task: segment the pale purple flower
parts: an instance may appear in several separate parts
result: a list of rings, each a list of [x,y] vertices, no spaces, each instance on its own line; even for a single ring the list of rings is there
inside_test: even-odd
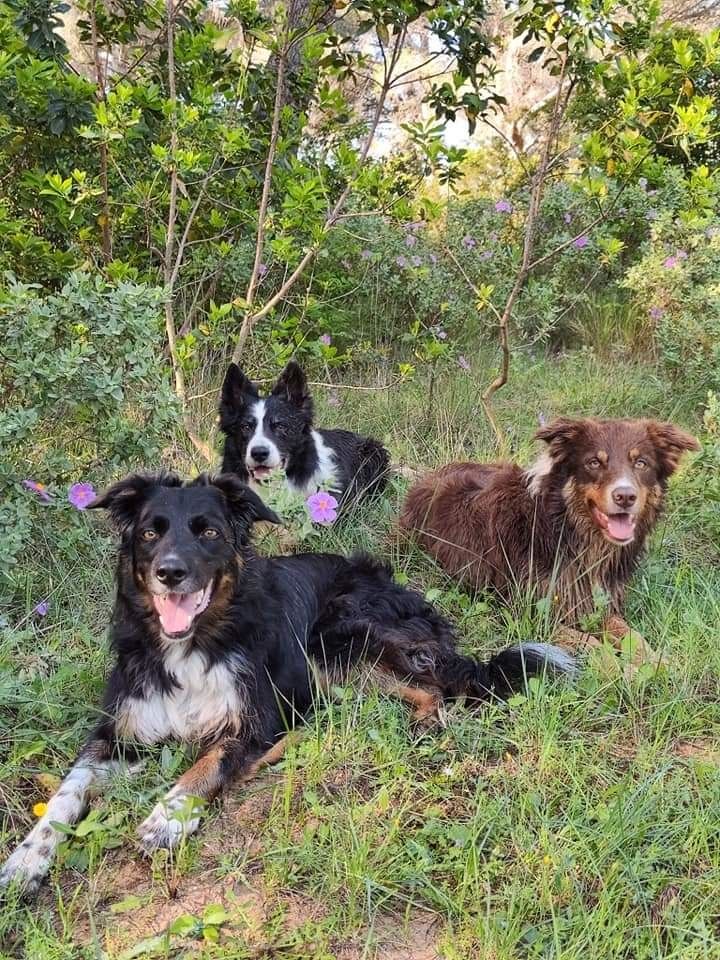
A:
[[[676,255],[679,260],[684,260],[688,258],[688,253],[684,249],[680,249],[676,251]]]
[[[647,211],[645,216],[648,221],[653,221],[657,219],[659,215],[657,209],[652,208]]]
[[[68,491],[68,499],[71,504],[79,510],[85,510],[96,498],[96,492],[92,484],[84,482],[80,482],[72,485]]]
[[[545,415],[542,411],[538,411],[538,423],[541,428],[546,426],[547,420]]]
[[[563,216],[564,222],[569,225],[572,221],[573,217],[571,213],[569,212],[565,212]]]
[[[268,266],[264,263],[260,263],[258,269],[258,276],[261,278],[267,274],[268,270]]]
[[[446,331],[441,329],[441,330],[437,331],[436,335],[439,340],[446,340],[448,335]]]
[[[337,515],[338,501],[329,493],[324,491],[319,491],[307,498],[306,503],[312,522],[329,525],[336,521]]]
[[[469,235],[465,235],[462,240],[463,246],[467,249],[472,249],[476,246],[477,242],[475,238]]]
[[[30,479],[26,479],[21,482],[25,488],[32,491],[37,494],[40,499],[45,503],[50,502],[51,497],[44,484]]]
[[[406,229],[412,231],[416,231],[425,228],[426,224],[427,223],[423,220],[413,222],[406,224]]]
[[[422,264],[422,258],[418,256],[414,256],[411,258],[411,262],[414,267],[420,267]]]
[[[652,306],[649,310],[649,316],[654,320],[658,320],[664,315],[664,311],[662,307],[658,306]]]
[[[504,198],[502,198],[495,203],[494,208],[496,212],[501,213],[505,213],[509,214],[512,213],[513,207],[510,201]]]
[[[583,249],[588,246],[589,242],[589,237],[586,235],[581,235],[576,238],[573,242],[573,246],[577,249]]]
[[[486,250],[481,254],[480,258],[482,261],[486,261],[493,258],[493,252],[490,250]]]
[[[340,405],[340,398],[338,392],[333,390],[328,393],[327,401],[328,405],[336,407]]]
[[[668,269],[675,268],[678,264],[678,256],[672,255],[667,257],[663,263],[663,266]]]
[[[332,342],[332,338],[329,334],[325,333],[318,338],[320,343],[326,346],[330,346]]]
[[[361,259],[365,260],[370,259],[372,255],[372,251],[371,250],[366,248],[362,250],[360,254],[361,258]]]
[[[34,607],[32,612],[36,615],[40,617],[44,617],[47,615],[49,608],[49,602],[46,598],[46,600],[41,601]]]
[[[437,264],[438,260],[437,254],[431,253],[429,256],[430,261],[433,265]]]
[[[465,371],[470,371],[470,363],[464,355],[460,355],[457,359],[458,366]]]
[[[711,226],[706,229],[705,233],[707,238],[711,239],[720,234],[720,227],[715,226]]]
[[[406,246],[411,247],[415,246],[417,243],[417,237],[412,234],[407,234],[405,240]]]
[[[396,257],[395,261],[397,266],[404,269],[407,265],[407,260],[404,256],[400,255],[400,256]]]

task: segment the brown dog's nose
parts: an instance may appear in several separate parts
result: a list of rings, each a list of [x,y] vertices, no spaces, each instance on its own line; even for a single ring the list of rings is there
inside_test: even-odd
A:
[[[637,494],[633,487],[627,486],[617,486],[612,493],[612,499],[616,505],[626,509],[634,505],[637,499]]]

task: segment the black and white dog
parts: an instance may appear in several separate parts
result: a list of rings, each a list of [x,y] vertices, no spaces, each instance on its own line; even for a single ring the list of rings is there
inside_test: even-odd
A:
[[[257,495],[232,475],[200,478],[186,485],[173,475],[131,476],[111,487],[91,505],[108,510],[121,534],[111,641],[115,659],[96,728],[36,825],[0,871],[0,886],[15,882],[27,891],[40,885],[65,834],[55,825],[76,823],[84,814],[90,794],[118,765],[136,763],[139,746],[178,741],[199,746],[199,758],[157,804],[138,830],[144,851],[173,847],[198,827],[203,806],[235,780],[248,778],[264,763],[280,759],[284,734],[311,707],[318,685],[343,681],[349,668],[362,659],[383,673],[391,692],[411,702],[419,720],[436,715],[444,697],[461,697],[478,702],[505,696],[543,668],[572,673],[575,662],[561,650],[540,644],[505,649],[485,664],[457,653],[451,625],[418,594],[395,583],[390,569],[368,557],[313,554],[265,559],[255,554],[248,542],[254,520],[278,521]]]
[[[235,473],[244,481],[265,479],[278,469],[284,470],[288,486],[294,491],[307,495],[322,489],[338,494],[341,502],[347,503],[370,493],[382,491],[388,478],[389,454],[380,442],[344,429],[313,429],[313,402],[304,372],[296,362],[290,361],[268,394],[262,398],[257,388],[234,363],[229,366],[222,389],[220,407],[220,426],[226,437],[221,471]]]

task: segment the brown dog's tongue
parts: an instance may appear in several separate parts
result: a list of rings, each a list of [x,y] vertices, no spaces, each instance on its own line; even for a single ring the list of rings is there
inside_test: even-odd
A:
[[[635,523],[630,514],[624,513],[613,515],[607,515],[607,527],[608,531],[613,538],[620,541],[628,540],[633,536]]]

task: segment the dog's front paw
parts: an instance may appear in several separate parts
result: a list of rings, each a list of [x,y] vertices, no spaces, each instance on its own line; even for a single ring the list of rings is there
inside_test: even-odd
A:
[[[49,870],[52,858],[52,851],[49,845],[44,844],[38,839],[28,837],[10,856],[0,870],[0,891],[13,885],[26,896],[33,895],[38,889]]]
[[[196,831],[200,822],[200,814],[203,803],[199,798],[184,794],[174,794],[170,793],[158,803],[150,814],[138,829],[141,847],[148,855],[159,849],[174,849],[183,839]]]

